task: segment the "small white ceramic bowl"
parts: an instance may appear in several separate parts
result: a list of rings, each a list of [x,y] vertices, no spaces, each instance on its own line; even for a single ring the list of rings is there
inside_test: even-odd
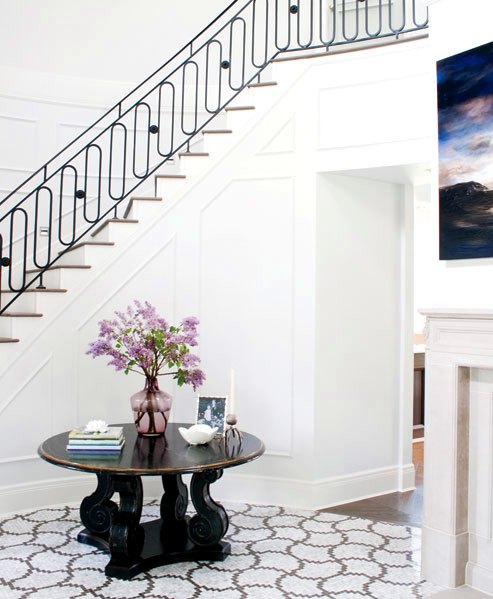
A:
[[[187,429],[183,427],[179,427],[179,431],[183,438],[191,445],[200,445],[205,444],[212,440],[218,429],[217,427],[213,428],[208,425],[202,424],[196,424]]]

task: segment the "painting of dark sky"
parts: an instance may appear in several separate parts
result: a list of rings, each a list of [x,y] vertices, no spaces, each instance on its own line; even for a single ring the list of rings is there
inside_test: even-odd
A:
[[[440,259],[444,260],[489,257],[493,255],[493,188],[493,42],[439,61],[437,65],[440,168]]]

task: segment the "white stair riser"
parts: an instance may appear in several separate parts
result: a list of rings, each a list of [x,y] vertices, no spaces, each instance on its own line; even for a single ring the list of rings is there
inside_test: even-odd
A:
[[[228,128],[233,130],[236,133],[243,131],[252,121],[255,117],[256,110],[238,110],[236,111],[229,111],[225,114],[227,114],[228,124]]]
[[[218,129],[226,129],[226,118],[223,111],[219,113],[219,114],[215,116],[205,128],[207,129],[212,126]],[[194,152],[200,152],[201,150],[196,149],[200,144],[199,139],[200,141],[200,135],[197,135],[190,143],[190,149]],[[211,110],[215,108],[215,106],[211,106]]]
[[[99,264],[104,258],[106,256],[111,253],[112,246],[94,246],[84,245],[64,254],[58,261],[57,264],[62,265],[62,264],[81,265],[92,265]]]
[[[108,223],[98,234],[91,238],[92,241],[109,241],[114,242],[117,244],[127,239],[131,235],[135,233],[135,229],[138,227],[138,223],[127,223]]]
[[[171,174],[180,174],[180,162],[178,158],[179,157],[175,157],[173,161],[167,161],[153,174],[164,174],[162,175]]]
[[[131,219],[139,220],[139,222],[145,222],[154,218],[164,209],[164,201],[159,202],[145,201],[133,201],[130,211],[127,217]]]
[[[31,292],[25,292],[18,297],[8,310],[19,312],[29,312],[47,314],[62,304],[66,299],[67,293]],[[3,306],[12,298],[14,294],[9,293],[3,294],[2,303]]]
[[[14,319],[7,317],[0,317],[0,337],[13,338],[14,336],[12,330],[12,320]]]
[[[187,179],[164,179],[158,178],[156,184],[156,196],[166,198],[172,197],[181,192],[187,184]]]
[[[39,325],[42,318],[36,317],[0,317],[0,337],[23,339],[29,339],[36,327],[36,325]],[[15,306],[12,310],[17,309]]]
[[[15,299],[14,303],[7,307],[7,311],[28,312],[36,312],[36,298],[34,293],[24,293]],[[1,293],[1,305],[3,309],[11,299],[15,297],[15,294],[11,293]]]
[[[49,288],[59,288],[70,289],[80,284],[88,274],[89,269],[54,269],[46,271],[43,275],[43,285]]]
[[[231,142],[234,133],[228,133],[226,134],[205,134],[204,137],[205,150],[213,156],[220,155],[225,152]]]
[[[173,157],[173,161],[179,165],[179,159],[178,154],[188,151],[193,152],[203,152],[203,142],[202,137],[200,133],[198,133],[190,140],[188,144],[183,145],[180,149],[177,149]],[[225,119],[221,119],[221,122],[216,125],[216,121],[219,119],[219,115],[213,120],[214,124],[217,128],[221,128],[226,123]],[[155,173],[158,174],[166,174],[161,170],[165,167],[166,163]]]
[[[273,98],[277,92],[278,86],[276,85],[271,86],[248,88],[242,91],[228,106],[254,106],[258,109],[272,104]]]
[[[197,176],[201,174],[210,169],[210,157],[200,156],[183,156],[180,158],[181,168],[182,174],[192,177]]]

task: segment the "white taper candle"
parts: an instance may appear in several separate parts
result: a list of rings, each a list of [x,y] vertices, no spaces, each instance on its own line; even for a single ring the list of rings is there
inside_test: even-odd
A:
[[[229,413],[233,414],[234,413],[235,413],[234,399],[235,387],[235,375],[234,370],[235,369],[231,368],[230,373],[230,384],[229,405]]]

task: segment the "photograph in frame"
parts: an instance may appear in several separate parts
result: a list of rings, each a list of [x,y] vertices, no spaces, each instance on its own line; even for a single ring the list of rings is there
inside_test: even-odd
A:
[[[227,396],[198,396],[196,423],[209,425],[213,428],[218,427],[218,433],[224,433],[227,404]]]

